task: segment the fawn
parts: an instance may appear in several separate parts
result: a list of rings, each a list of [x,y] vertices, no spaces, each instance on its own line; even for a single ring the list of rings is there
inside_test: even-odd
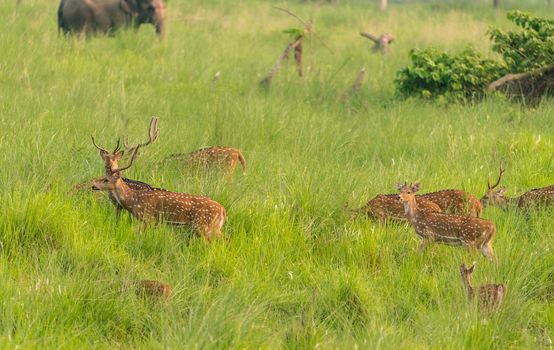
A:
[[[419,183],[412,185],[405,184],[397,184],[397,187],[400,192],[399,199],[404,205],[405,213],[414,228],[416,233],[421,239],[420,251],[423,252],[427,246],[431,241],[454,246],[461,245],[471,248],[477,248],[481,251],[483,255],[489,258],[494,258],[494,252],[492,247],[492,243],[496,230],[496,226],[491,222],[483,219],[472,217],[455,215],[431,211],[419,210],[418,201],[415,194],[419,189]]]
[[[507,288],[505,284],[487,284],[479,287],[479,306],[482,311],[492,311],[498,307],[499,307],[507,291]],[[471,276],[474,271],[475,265],[474,261],[470,268],[466,268],[465,264],[461,264],[460,271],[463,283],[468,295],[468,298],[471,302],[475,296],[475,291],[471,284]]]
[[[530,190],[518,197],[512,198],[506,196],[506,188],[504,187],[497,188],[500,183],[502,175],[505,171],[502,161],[500,164],[499,178],[492,187],[489,180],[487,185],[488,187],[487,191],[481,199],[481,204],[485,207],[489,205],[493,206],[497,206],[503,209],[505,209],[511,206],[516,206],[520,209],[527,209],[534,206],[545,205],[543,206],[554,205],[554,185]]]
[[[187,165],[205,168],[214,168],[223,170],[228,172],[231,177],[240,161],[244,176],[246,173],[246,162],[244,156],[238,149],[217,146],[215,147],[208,147],[200,149],[190,153],[185,153],[173,154],[168,157],[170,159],[180,159],[185,161]]]
[[[142,296],[146,296],[152,298],[163,298],[167,300],[171,297],[172,291],[172,287],[165,283],[153,280],[141,280],[136,282],[136,291],[137,295]]]
[[[118,169],[118,163],[123,156],[125,151],[120,149],[120,140],[118,140],[115,149],[111,152],[97,145],[93,136],[91,136],[94,146],[100,151],[100,155],[104,162],[105,176],[109,176]],[[157,118],[153,116],[150,123],[148,141],[138,145],[141,147],[147,146],[156,141],[158,136]],[[155,188],[146,183],[139,181],[126,178],[121,178],[130,188],[138,190],[154,190]],[[111,201],[115,206],[118,217],[122,208],[122,207],[118,202],[113,194],[110,190],[109,197]],[[93,183],[100,180],[103,178],[96,178],[92,180]],[[129,148],[126,143],[125,146],[130,152],[134,148]]]
[[[357,210],[354,210],[354,214],[365,214],[371,219],[378,220],[381,224],[387,220],[398,221],[407,221],[403,206],[396,194],[387,194],[383,195],[382,194],[376,196],[370,200],[361,208]],[[425,210],[441,212],[441,208],[433,202],[422,198],[419,202],[420,210]]]
[[[207,197],[173,192],[156,189],[146,190],[133,188],[126,183],[121,176],[121,172],[131,167],[136,157],[140,144],[134,150],[129,164],[125,167],[114,169],[111,175],[105,176],[99,180],[94,182],[93,186],[98,190],[110,191],[119,205],[145,224],[160,222],[178,226],[187,226],[196,230],[198,234],[206,240],[211,241],[213,231],[218,237],[222,236],[221,229],[226,220],[226,212],[223,206]]]

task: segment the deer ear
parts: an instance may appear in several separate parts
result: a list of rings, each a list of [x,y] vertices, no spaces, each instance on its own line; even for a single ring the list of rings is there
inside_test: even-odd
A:
[[[108,153],[108,152],[104,150],[100,150],[100,152],[99,150],[101,158],[105,159],[107,157]]]
[[[399,183],[396,183],[395,186],[397,189],[397,190],[401,191],[403,187],[403,184]]]
[[[467,270],[467,271],[469,274],[473,273],[475,267],[475,263],[473,263]]]
[[[420,183],[418,182],[416,182],[416,183],[412,185],[412,190],[414,193],[418,191],[420,187]]]
[[[501,195],[504,195],[506,193],[507,189],[504,187],[502,187],[499,191],[498,193]]]

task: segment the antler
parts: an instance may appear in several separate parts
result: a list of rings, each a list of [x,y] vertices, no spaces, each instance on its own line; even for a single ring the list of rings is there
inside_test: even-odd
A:
[[[157,125],[158,121],[158,117],[153,116],[152,117],[149,128],[148,139],[149,140],[144,143],[140,144],[134,147],[130,147],[125,139],[124,144],[125,148],[129,151],[134,149],[135,148],[147,146],[157,141],[158,135],[158,129]]]
[[[95,141],[94,135],[93,137],[91,134],[91,138],[93,143],[95,147],[101,151],[108,153],[110,153],[110,152],[103,148],[98,145]],[[120,139],[118,139],[117,142],[116,146],[113,152],[111,153],[114,153],[118,151],[120,147]]]
[[[138,150],[141,146],[139,143],[133,150],[133,152],[130,161],[128,165],[124,167],[118,168],[114,170],[112,170],[112,174],[118,173],[131,167],[134,162],[135,159],[138,152]]]
[[[503,166],[503,162],[501,161],[500,160],[500,165],[499,176],[497,181],[492,187],[490,184],[490,177],[488,180],[488,189],[491,189],[489,190],[496,188],[499,184],[501,180],[501,178],[505,170]]]

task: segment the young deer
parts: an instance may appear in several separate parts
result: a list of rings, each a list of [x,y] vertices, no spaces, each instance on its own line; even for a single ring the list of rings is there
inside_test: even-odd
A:
[[[399,199],[403,203],[406,215],[413,226],[416,233],[421,239],[420,251],[424,251],[426,247],[431,241],[454,246],[461,245],[471,248],[477,248],[487,257],[494,258],[494,252],[492,246],[492,242],[496,231],[496,227],[492,222],[479,218],[455,215],[430,211],[419,210],[418,201],[415,194],[419,189],[419,183],[410,186],[405,183],[404,185],[397,184],[397,187],[400,192]]]
[[[104,162],[105,176],[109,176],[115,172],[118,168],[118,163],[122,158],[125,151],[120,149],[120,140],[118,140],[115,149],[111,152],[97,145],[93,136],[91,136],[94,146],[100,151],[100,155]],[[142,147],[147,146],[156,141],[158,136],[157,119],[156,117],[152,117],[149,128],[149,133],[148,140],[144,143],[140,144],[135,147]],[[121,179],[131,188],[137,190],[143,190],[147,191],[157,189],[143,182],[126,178]],[[122,208],[114,195],[110,190],[109,197],[111,201],[115,206],[116,210],[116,215],[119,215]],[[125,143],[125,147],[130,151],[134,151],[134,148],[128,148]],[[93,183],[103,178],[96,178],[92,180]]]
[[[140,144],[134,150],[129,164],[122,168],[114,169],[112,174],[94,182],[93,186],[99,190],[110,191],[119,205],[130,212],[133,216],[144,223],[157,222],[162,222],[173,225],[190,227],[197,231],[199,235],[208,241],[212,239],[213,231],[218,237],[222,236],[221,229],[226,219],[226,212],[223,206],[207,197],[166,191],[157,189],[146,190],[133,188],[126,183],[121,176],[121,172],[131,167],[135,160]]]
[[[180,159],[185,161],[187,165],[205,168],[214,168],[223,170],[228,172],[230,176],[232,176],[238,163],[240,162],[243,170],[243,175],[246,174],[246,161],[239,149],[215,146],[217,147],[208,147],[200,149],[190,153],[171,154],[168,158],[171,159]]]
[[[403,205],[399,200],[399,196],[394,194],[387,194],[383,195],[382,194],[376,196],[370,200],[361,208],[354,211],[354,215],[365,214],[371,219],[376,220],[383,224],[386,220],[399,221],[407,221],[407,218],[405,214]],[[420,210],[434,211],[441,212],[441,208],[435,203],[422,198],[418,201]]]
[[[479,305],[481,310],[490,312],[499,307],[507,291],[507,288],[505,284],[487,284],[479,287]],[[466,268],[465,264],[461,264],[460,271],[463,283],[468,295],[468,298],[471,302],[475,296],[475,292],[474,288],[471,284],[471,276],[474,271],[475,262],[468,268]]]
[[[139,296],[143,296],[153,298],[163,298],[167,300],[171,297],[172,291],[172,287],[165,283],[153,280],[141,280],[136,282],[136,292]]]
[[[499,177],[495,184],[491,186],[489,179],[488,184],[488,188],[486,193],[481,200],[481,204],[485,207],[489,205],[498,207],[505,209],[511,206],[516,206],[520,209],[527,209],[536,206],[543,206],[554,205],[554,185],[530,190],[518,197],[512,198],[506,196],[506,188],[504,187],[497,188],[500,183],[502,176],[505,170],[501,161],[500,166]]]

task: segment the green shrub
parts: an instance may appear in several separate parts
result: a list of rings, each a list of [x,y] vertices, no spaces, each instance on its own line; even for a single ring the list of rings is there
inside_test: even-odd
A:
[[[469,48],[457,55],[453,55],[433,49],[413,50],[409,53],[412,65],[399,71],[395,82],[399,93],[404,96],[417,96],[425,98],[442,98],[460,100],[471,100],[482,97],[484,90],[488,83],[497,79],[507,72],[503,64],[490,59],[484,59],[472,49]]]
[[[411,65],[400,70],[395,81],[397,92],[404,97],[411,96],[427,98],[465,101],[478,99],[484,96],[487,85],[508,73],[517,73],[543,67],[554,63],[554,20],[541,19],[519,11],[511,11],[507,16],[513,23],[524,29],[520,31],[506,31],[496,28],[489,29],[489,35],[493,43],[493,50],[499,53],[502,57],[500,61],[484,58],[473,50],[469,48],[456,55],[431,49],[419,50],[415,49],[410,52]]]

